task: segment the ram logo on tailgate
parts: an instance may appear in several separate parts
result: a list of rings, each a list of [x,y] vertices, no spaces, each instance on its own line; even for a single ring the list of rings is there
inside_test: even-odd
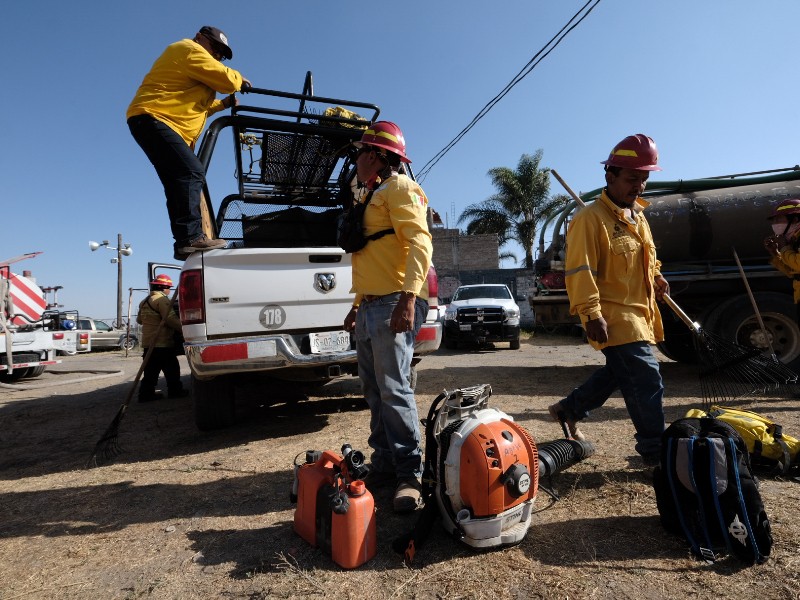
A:
[[[314,288],[323,293],[330,293],[336,286],[336,278],[334,273],[315,273]]]

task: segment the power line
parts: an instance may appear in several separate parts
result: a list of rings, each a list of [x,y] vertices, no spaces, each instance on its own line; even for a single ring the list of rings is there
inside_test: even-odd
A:
[[[443,148],[423,166],[418,175],[418,179],[421,183],[433,167],[451,149],[506,95],[545,58],[549,55],[572,30],[579,25],[602,0],[588,0],[569,20],[530,60],[504,88],[481,109],[467,126],[463,129]]]

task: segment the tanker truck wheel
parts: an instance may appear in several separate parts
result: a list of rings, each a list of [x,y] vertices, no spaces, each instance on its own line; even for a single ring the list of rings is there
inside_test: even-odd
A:
[[[771,292],[755,293],[755,299],[769,339],[764,338],[748,295],[740,295],[723,302],[709,317],[706,328],[717,335],[746,347],[755,347],[769,352],[769,342],[780,361],[796,371],[800,368],[800,328],[797,321],[797,308],[790,295]]]
[[[222,376],[207,380],[201,380],[192,375],[191,388],[191,395],[193,403],[195,422],[198,429],[202,431],[208,431],[222,429],[231,425],[235,422],[235,400],[232,383]]]

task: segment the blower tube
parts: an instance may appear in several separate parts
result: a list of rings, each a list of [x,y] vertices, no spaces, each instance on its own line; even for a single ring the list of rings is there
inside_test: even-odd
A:
[[[539,477],[551,476],[565,469],[594,454],[595,448],[591,442],[568,439],[559,439],[552,441],[544,442],[537,445],[539,461]]]

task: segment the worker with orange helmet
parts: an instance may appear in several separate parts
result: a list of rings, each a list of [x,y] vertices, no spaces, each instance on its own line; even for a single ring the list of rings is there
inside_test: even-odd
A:
[[[549,407],[550,415],[564,426],[573,438],[584,439],[576,423],[604,404],[615,390],[620,389],[635,429],[636,449],[646,466],[658,464],[661,436],[665,427],[663,407],[663,385],[658,364],[651,346],[663,339],[663,327],[657,303],[670,288],[662,276],[651,231],[642,212],[649,204],[641,198],[651,171],[659,171],[657,146],[649,136],[637,134],[625,138],[614,147],[604,164],[606,185],[599,198],[575,215],[567,232],[565,281],[572,313],[580,317],[590,344],[605,354],[606,364],[565,398]]]
[[[778,203],[768,218],[774,234],[764,239],[764,245],[771,258],[771,264],[789,277],[793,279],[794,301],[798,308],[798,318],[800,322],[800,198],[788,198]]]
[[[411,163],[406,154],[406,145],[402,130],[393,122],[379,121],[367,128],[355,146],[356,177],[363,192],[362,202],[367,204],[363,219],[365,236],[387,231],[391,233],[372,240],[352,255],[353,306],[345,318],[344,327],[355,334],[359,371],[365,398],[371,411],[369,444],[372,449],[371,470],[367,478],[368,487],[391,482],[395,487],[393,507],[396,512],[411,512],[422,504],[420,479],[422,467],[421,437],[415,398],[410,379],[415,338],[428,312],[427,274],[432,260],[432,244],[427,222],[428,201],[422,188],[404,172],[404,164]]]
[[[169,398],[185,397],[189,393],[184,389],[180,377],[180,367],[177,357],[175,341],[176,333],[181,333],[181,323],[168,293],[173,284],[172,279],[167,274],[160,274],[150,282],[150,293],[139,305],[137,321],[142,327],[142,343],[145,363],[138,395],[138,402],[148,402],[164,397],[156,388],[160,373],[163,372],[166,381]],[[150,347],[152,352],[148,355]]]

